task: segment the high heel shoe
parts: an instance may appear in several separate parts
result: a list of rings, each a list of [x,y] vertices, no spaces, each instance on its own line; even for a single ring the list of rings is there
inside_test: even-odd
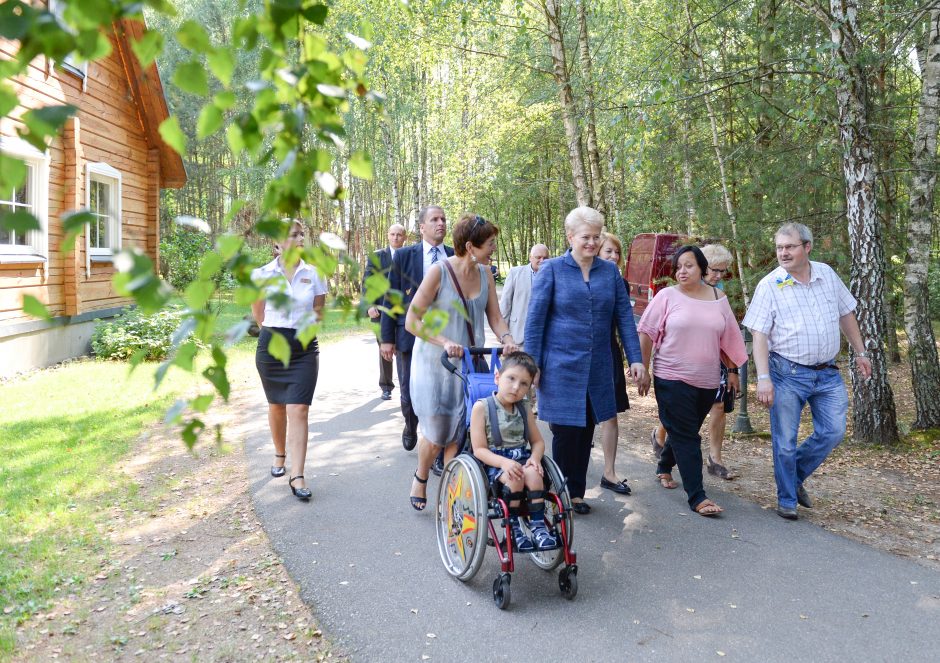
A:
[[[286,470],[284,465],[278,466],[272,465],[270,473],[272,477],[278,478],[285,475]],[[274,458],[279,458],[286,459],[286,454],[274,454]]]
[[[303,479],[304,475],[299,475],[289,479],[289,486],[294,496],[301,500],[307,501],[312,497],[312,492],[306,487],[298,488],[293,487],[292,482],[297,479]]]
[[[427,505],[427,501],[426,497],[410,496],[411,507],[418,511],[423,511]],[[427,484],[428,478],[422,479],[414,472],[414,480],[421,484]]]

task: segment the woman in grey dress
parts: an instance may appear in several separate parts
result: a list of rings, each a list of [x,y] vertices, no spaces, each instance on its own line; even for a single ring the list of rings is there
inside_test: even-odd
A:
[[[484,345],[484,315],[506,351],[513,351],[517,347],[500,312],[493,276],[489,268],[490,258],[495,251],[498,228],[478,215],[467,214],[452,228],[455,256],[434,264],[427,272],[407,311],[406,328],[417,337],[413,352],[410,387],[413,407],[419,419],[418,465],[413,480],[410,499],[412,507],[419,511],[427,507],[426,485],[432,461],[443,446],[445,462],[455,455],[465,416],[462,381],[443,368],[440,361],[443,348],[456,366],[463,354],[463,346]],[[446,323],[440,324],[446,312]]]

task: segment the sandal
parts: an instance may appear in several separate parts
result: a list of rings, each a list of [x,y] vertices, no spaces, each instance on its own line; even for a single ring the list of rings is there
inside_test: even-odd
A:
[[[708,455],[706,460],[707,472],[712,475],[725,480],[734,480],[738,475],[721,464],[716,462]]]
[[[284,476],[286,471],[284,464],[280,466],[272,465],[270,470],[271,476],[276,478]],[[277,458],[286,459],[286,454],[274,454],[274,457]]]
[[[422,511],[426,508],[427,502],[426,497],[410,496],[410,502],[412,507],[417,511]],[[420,484],[427,484],[428,478],[422,479],[414,472],[414,479]]]
[[[695,506],[693,509],[699,515],[707,517],[714,517],[719,515],[724,510],[709,499],[706,498]]]
[[[673,479],[671,472],[669,473],[659,473],[656,475],[660,482],[662,486],[667,489],[674,489],[678,487],[678,485]]]

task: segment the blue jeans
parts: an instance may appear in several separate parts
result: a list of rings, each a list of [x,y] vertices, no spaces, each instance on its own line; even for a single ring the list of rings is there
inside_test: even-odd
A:
[[[838,369],[834,367],[816,370],[792,362],[772,352],[769,361],[771,378],[774,388],[774,398],[770,413],[775,479],[777,487],[778,506],[785,508],[795,508],[797,504],[796,491],[802,484],[844,438],[848,403],[847,391]],[[813,422],[813,431],[798,447],[797,440],[802,410],[808,402]]]

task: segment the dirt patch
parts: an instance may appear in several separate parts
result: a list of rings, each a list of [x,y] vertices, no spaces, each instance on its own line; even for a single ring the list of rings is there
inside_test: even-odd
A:
[[[136,493],[108,507],[107,519],[102,519],[99,530],[109,543],[99,559],[91,560],[86,584],[72,594],[67,588],[49,612],[36,615],[16,630],[17,647],[13,660],[26,661],[54,659],[83,660],[136,658],[210,661],[273,660],[333,661],[346,659],[322,634],[309,607],[300,600],[297,586],[288,576],[255,515],[250,498],[242,442],[233,424],[247,394],[241,393],[214,415],[225,420],[228,449],[220,449],[207,440],[194,455],[187,452],[176,432],[159,427],[141,436],[123,469],[138,487]]]
[[[940,439],[909,434],[897,448],[882,448],[854,443],[848,437],[805,484],[814,501],[814,509],[799,508],[799,516],[831,531],[888,552],[909,558],[940,571]],[[726,481],[705,474],[706,487],[715,486],[751,500],[770,510],[768,517],[775,517],[776,500],[768,410],[758,403],[750,384],[749,416],[755,435],[740,435],[729,432],[739,411],[730,414],[722,455],[724,464],[740,473],[736,480]],[[653,456],[649,446],[649,422],[656,417],[655,399],[637,397],[634,389],[630,397],[631,411],[620,420],[630,449],[645,456],[652,462]],[[914,405],[910,398],[910,368],[905,364],[891,368],[890,372],[900,423],[914,420]],[[806,408],[801,429],[801,437],[811,433],[811,419]]]

